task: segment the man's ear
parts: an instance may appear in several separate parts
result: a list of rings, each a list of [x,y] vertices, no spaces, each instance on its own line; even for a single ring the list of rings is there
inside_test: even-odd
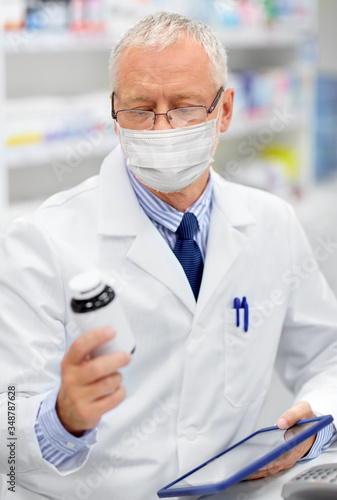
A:
[[[227,131],[231,122],[233,111],[235,92],[234,88],[228,88],[223,94],[223,96],[221,102],[222,109],[221,122],[220,132],[222,133]]]

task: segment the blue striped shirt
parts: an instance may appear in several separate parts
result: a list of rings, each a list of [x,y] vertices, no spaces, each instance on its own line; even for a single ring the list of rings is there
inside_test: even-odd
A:
[[[41,404],[36,418],[35,431],[43,458],[61,470],[65,468],[70,471],[73,467],[80,467],[84,462],[90,450],[90,446],[96,442],[96,429],[87,431],[80,437],[76,437],[66,431],[59,420],[55,407],[58,390],[57,388],[48,394]],[[138,180],[127,167],[129,178],[140,205],[161,234],[173,250],[176,240],[176,231],[182,220],[183,214],[153,194],[138,181]],[[206,250],[213,195],[212,180],[212,170],[210,179],[204,192],[199,198],[187,211],[194,213],[198,221],[198,228],[196,232],[195,239],[199,246],[204,260]],[[335,434],[335,427],[331,424],[318,433],[315,442],[310,451],[302,460],[312,459],[319,455],[331,442]]]
[[[81,466],[87,458],[90,448],[96,441],[97,430],[93,429],[85,432],[81,437],[76,437],[69,433],[63,426],[59,419],[55,408],[58,392],[58,387],[47,395],[40,405],[35,424],[35,431],[43,458],[61,470],[62,470],[66,463],[66,469],[71,470],[75,467]]]
[[[313,445],[309,451],[310,452],[299,461],[307,460],[315,458],[320,455],[323,451],[329,447],[336,438],[337,434],[335,425],[332,423],[327,426],[317,433],[315,441]]]
[[[177,210],[150,192],[147,188],[143,186],[130,170],[126,168],[129,175],[130,181],[140,204],[146,214],[152,221],[160,233],[167,242],[173,251],[177,237],[175,233],[182,220],[184,213]],[[198,228],[196,232],[195,239],[201,251],[203,259],[205,258],[206,249],[211,212],[213,191],[212,184],[212,171],[208,183],[202,194],[195,203],[186,210],[186,212],[192,212],[196,217],[198,221]]]

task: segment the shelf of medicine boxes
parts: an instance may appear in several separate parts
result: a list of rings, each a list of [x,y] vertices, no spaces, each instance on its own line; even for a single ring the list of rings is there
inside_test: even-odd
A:
[[[105,107],[101,104],[108,100],[106,94],[99,96],[87,96],[87,100],[100,103],[90,111],[87,107],[78,112],[78,99],[74,99],[74,104],[66,98],[62,104],[71,111],[71,115],[67,114],[63,120],[56,119],[53,124],[54,108],[61,108],[60,97],[54,98],[55,102],[50,108],[43,98],[38,105],[39,99],[34,102],[31,98],[28,109],[24,110],[24,104],[15,99],[15,109],[20,111],[17,115],[16,120],[7,120],[6,153],[5,157],[8,168],[13,169],[42,165],[52,166],[54,162],[65,162],[65,168],[71,168],[71,164],[78,164],[82,160],[90,158],[102,158],[108,154],[118,142],[113,130],[112,119],[105,113],[109,108],[108,101]],[[235,110],[232,123],[226,134],[221,135],[221,140],[236,140],[270,127],[271,121],[275,116],[275,108],[282,115],[283,105],[276,108],[271,107],[254,115],[244,110]],[[305,122],[303,114],[287,106],[286,111],[287,115],[293,117],[284,129],[294,132],[302,127]],[[38,113],[45,102],[44,112],[40,121]],[[85,110],[89,116],[85,127]],[[85,100],[82,95],[81,102]],[[282,132],[282,122],[281,128],[278,132]],[[8,105],[7,110],[12,106]]]
[[[93,139],[91,142],[90,133],[77,138],[77,140],[72,139],[45,143],[17,148],[7,149],[6,159],[8,167],[12,169],[29,168],[35,166],[39,166],[48,165],[55,169],[59,168],[72,169],[74,165],[79,165],[81,161],[91,158],[104,158],[117,144],[117,139],[114,135],[106,134],[99,139],[97,144],[93,134]]]
[[[51,32],[27,31],[23,30],[15,32],[9,32],[5,34],[5,51],[9,54],[15,54],[21,52],[33,53],[54,52],[83,51],[89,50],[94,51],[108,50],[111,48],[121,32],[120,28],[113,33],[109,32],[97,33]],[[294,29],[276,24],[269,27],[261,28],[228,29],[225,33],[224,31],[217,32],[228,50],[242,48],[246,49],[263,48],[267,46],[276,48],[293,46],[300,43],[304,36],[313,31],[308,28]]]

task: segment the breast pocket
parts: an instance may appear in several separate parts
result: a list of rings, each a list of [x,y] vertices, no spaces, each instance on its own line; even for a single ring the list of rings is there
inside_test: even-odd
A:
[[[262,317],[257,307],[256,308],[249,311],[249,316],[248,331],[244,332],[244,310],[240,308],[240,326],[237,327],[237,318],[235,309],[226,309],[224,321],[224,336],[225,352],[224,369],[225,373],[224,388],[224,396],[234,407],[240,407],[248,405],[257,399],[265,396],[268,389],[272,373],[278,342],[278,335],[273,329],[269,318],[266,318],[262,321],[253,321],[254,318]]]

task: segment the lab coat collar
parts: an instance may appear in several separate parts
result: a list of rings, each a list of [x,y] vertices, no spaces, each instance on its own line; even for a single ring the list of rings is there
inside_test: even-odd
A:
[[[127,236],[136,236],[144,213],[140,206],[127,174],[124,155],[120,146],[117,146],[106,158],[102,165],[99,180],[99,203],[98,234],[106,235]],[[212,170],[211,172],[214,192],[213,205],[217,206],[229,225],[236,227],[241,227],[257,223],[244,204],[237,196],[232,187],[233,185]]]
[[[236,185],[226,180],[213,170],[212,171],[212,178],[214,193],[213,201],[227,221],[227,223],[233,227],[242,227],[256,224],[256,219],[252,216],[250,212],[239,196],[236,189]]]
[[[119,145],[103,162],[99,179],[99,205],[98,234],[115,237],[135,236],[134,241],[128,252],[127,257],[144,270],[165,284],[185,305],[196,316],[202,311],[227,271],[239,255],[247,239],[242,230],[245,226],[257,223],[248,209],[239,198],[235,188],[216,173],[212,172],[214,195],[202,283],[197,304],[190,286],[182,268],[167,243],[141,208],[131,185],[126,169],[124,155]]]
[[[125,236],[135,236],[138,232],[142,220],[143,212],[139,204],[130,182],[126,169],[124,155],[120,146],[117,146],[105,159],[102,164],[99,179],[99,200],[98,223],[98,234],[104,235]]]

